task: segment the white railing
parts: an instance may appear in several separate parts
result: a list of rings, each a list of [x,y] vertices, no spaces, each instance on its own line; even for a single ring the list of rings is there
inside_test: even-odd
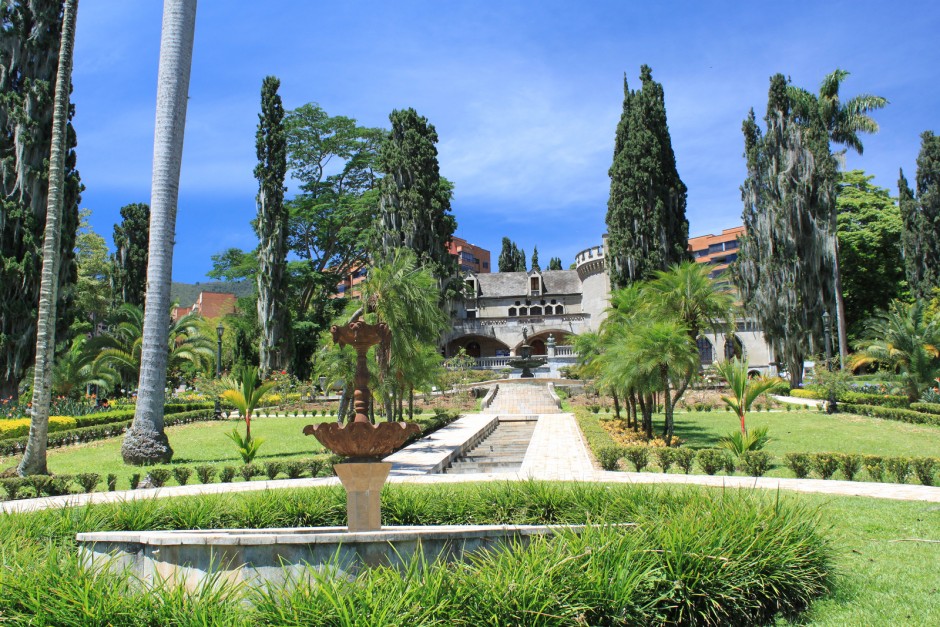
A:
[[[555,346],[555,355],[560,357],[563,356],[576,356],[573,347],[568,345],[561,346]]]

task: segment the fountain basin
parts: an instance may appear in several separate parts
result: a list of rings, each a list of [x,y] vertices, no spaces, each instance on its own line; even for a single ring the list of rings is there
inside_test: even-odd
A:
[[[532,538],[567,531],[580,532],[584,525],[455,525],[451,526],[399,526],[364,532],[348,532],[345,527],[155,531],[90,532],[77,534],[80,554],[85,567],[105,568],[134,575],[148,587],[164,581],[181,582],[187,590],[194,590],[212,576],[231,582],[244,582],[250,585],[282,584],[303,579],[310,569],[329,572],[338,577],[353,577],[365,567],[386,566],[400,569],[419,555],[431,562],[437,559],[456,561],[473,552],[496,548],[511,543],[527,544]]]

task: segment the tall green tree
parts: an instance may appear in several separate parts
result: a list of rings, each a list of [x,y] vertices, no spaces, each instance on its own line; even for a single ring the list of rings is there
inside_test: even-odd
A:
[[[940,137],[927,130],[921,136],[921,149],[917,159],[916,192],[910,188],[902,170],[899,177],[899,191],[900,211],[903,224],[902,242],[906,273],[912,293],[919,298],[929,299],[935,289],[940,288]]]
[[[742,219],[746,228],[732,277],[740,291],[745,308],[757,319],[777,358],[787,365],[793,387],[801,384],[804,359],[820,350],[823,335],[822,312],[834,310],[834,238],[832,217],[836,198],[836,164],[830,152],[828,132],[817,115],[801,120],[795,114],[787,79],[779,74],[771,77],[764,133],[758,126],[752,109],[743,126],[748,175],[741,189],[744,208]]]
[[[379,186],[380,193],[376,256],[381,260],[390,260],[398,248],[407,248],[414,251],[421,266],[430,268],[443,288],[456,276],[456,262],[449,252],[448,245],[456,228],[456,221],[451,212],[450,201],[453,187],[440,175],[437,150],[438,135],[433,125],[413,109],[394,110],[390,115],[391,129],[379,152],[379,168],[385,175]]]
[[[551,257],[548,266],[548,270],[562,270],[562,263],[560,257]]]
[[[28,367],[32,366],[35,358],[37,305],[40,299],[41,264],[48,198],[48,160],[51,153],[53,107],[63,14],[62,0],[38,0],[31,2],[5,2],[0,5],[0,134],[0,224],[0,398],[17,397],[19,385]],[[75,278],[74,247],[81,183],[76,169],[75,134],[70,123],[67,127],[63,208],[59,252],[57,313],[63,332],[69,319],[64,314]],[[68,107],[69,119],[75,112]]]
[[[851,73],[838,68],[823,79],[817,96],[791,85],[789,89],[798,116],[824,125],[831,143],[844,145],[844,149],[836,154],[837,162],[841,163],[846,150],[851,149],[862,155],[864,149],[858,133],[876,133],[880,127],[868,113],[885,107],[888,103],[885,98],[868,94],[856,96],[844,102],[840,99],[839,92],[841,84]],[[834,252],[833,258],[837,329],[840,363],[844,365],[848,350],[847,325],[840,266],[839,240],[833,239]],[[836,233],[837,218],[835,212],[831,217],[831,232]]]
[[[164,6],[157,91],[147,282],[142,341],[141,367],[135,416],[131,428],[126,432],[122,445],[122,457],[126,463],[138,465],[165,462],[172,459],[173,451],[164,430],[164,408],[167,373],[167,352],[172,264],[182,154],[192,57],[197,0],[165,0]]]
[[[49,161],[47,206],[42,261],[41,284],[37,326],[36,357],[34,372],[31,420],[26,450],[17,470],[20,475],[47,474],[46,449],[53,378],[56,331],[56,307],[58,298],[61,228],[65,188],[65,163],[68,146],[67,142],[69,101],[78,0],[65,0],[55,86],[51,149]]]
[[[609,171],[611,182],[606,220],[609,236],[608,260],[612,286],[618,288],[648,278],[655,272],[688,259],[688,222],[686,218],[686,203],[687,189],[678,174],[667,123],[663,86],[653,80],[650,67],[643,65],[640,72],[641,90],[630,91],[625,75],[623,110],[616,132],[613,162]]]
[[[284,202],[287,161],[287,144],[284,126],[284,110],[278,91],[280,82],[276,77],[268,76],[263,81],[261,91],[261,109],[256,135],[256,152],[258,160],[254,173],[258,182],[256,230],[259,238],[257,284],[258,292],[257,307],[261,333],[259,353],[261,374],[264,378],[272,370],[284,370],[290,361],[289,322],[287,305],[287,283],[286,278],[288,219],[289,215]]]
[[[77,266],[77,280],[74,290],[74,301],[75,321],[79,329],[89,329],[93,335],[97,330],[97,324],[103,321],[107,315],[112,304],[111,275],[112,266],[109,259],[108,247],[103,237],[96,233],[87,220],[92,211],[83,208],[80,213],[80,226],[76,237],[75,250]]]
[[[536,271],[542,271],[539,263],[539,259],[537,246],[535,246],[533,250],[531,261],[531,270]]]
[[[880,310],[886,310],[890,302],[900,296],[905,290],[905,273],[901,250],[902,223],[898,206],[887,190],[871,183],[873,178],[859,169],[840,173],[837,203],[839,251],[846,321],[850,338],[858,338],[863,331],[865,321]]]
[[[150,217],[150,206],[144,203],[131,203],[120,208],[121,224],[114,224],[113,237],[115,251],[112,260],[112,290],[116,303],[127,303],[143,307],[147,276]]]

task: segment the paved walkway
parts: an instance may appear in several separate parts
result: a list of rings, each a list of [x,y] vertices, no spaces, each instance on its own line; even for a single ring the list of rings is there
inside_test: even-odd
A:
[[[500,383],[494,399],[484,412],[490,414],[527,415],[537,415],[557,413],[560,411],[556,402],[549,390],[547,384],[527,383]]]
[[[653,483],[795,491],[796,492],[940,503],[940,487],[811,479],[670,474],[647,472],[611,472],[599,470],[594,466],[573,414],[541,414],[520,471],[515,473],[434,474],[442,459],[454,453],[456,442],[471,432],[480,437],[496,418],[492,415],[472,414],[393,455],[389,460],[396,464],[389,479],[390,483],[460,483],[477,481],[556,480],[609,483],[646,484]],[[130,491],[94,493],[1,502],[0,512],[18,512],[99,503],[190,495],[305,488],[338,484],[336,477],[325,478],[202,484]]]

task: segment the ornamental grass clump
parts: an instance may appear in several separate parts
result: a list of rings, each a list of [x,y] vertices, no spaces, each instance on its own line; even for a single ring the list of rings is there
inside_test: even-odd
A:
[[[285,473],[289,479],[296,479],[302,477],[306,469],[306,465],[302,462],[298,461],[288,461],[283,464]]]

